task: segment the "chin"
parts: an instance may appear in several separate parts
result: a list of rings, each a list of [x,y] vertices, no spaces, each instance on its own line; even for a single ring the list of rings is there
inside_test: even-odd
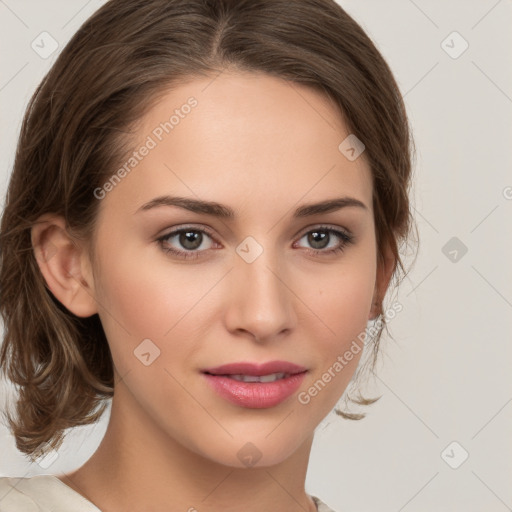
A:
[[[278,422],[274,427],[275,431],[266,429],[262,434],[261,428],[253,435],[249,433],[242,435],[236,435],[232,438],[226,439],[212,439],[208,446],[197,446],[196,453],[218,464],[234,468],[263,468],[278,465],[289,458],[309,440],[309,436],[302,436],[303,432],[291,432],[285,429],[279,434]]]

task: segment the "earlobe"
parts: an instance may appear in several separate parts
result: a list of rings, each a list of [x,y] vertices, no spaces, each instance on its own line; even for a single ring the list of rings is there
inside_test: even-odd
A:
[[[376,281],[375,286],[371,309],[368,318],[370,320],[376,319],[379,315],[384,313],[382,310],[382,302],[388,288],[396,262],[396,260],[388,244],[386,244],[384,254],[384,260],[378,260]]]
[[[80,317],[88,317],[98,312],[94,294],[93,279],[89,272],[88,259],[82,246],[68,233],[64,219],[60,216],[45,214],[36,221],[31,230],[31,237],[34,254],[39,267],[48,287],[55,297],[70,311]]]

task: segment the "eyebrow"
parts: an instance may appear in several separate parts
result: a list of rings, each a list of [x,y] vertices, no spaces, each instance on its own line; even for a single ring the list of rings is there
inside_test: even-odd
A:
[[[235,212],[232,208],[213,201],[207,201],[184,197],[166,195],[157,197],[139,207],[135,213],[146,211],[163,206],[174,206],[182,208],[198,214],[204,214],[223,219],[232,220],[236,218]],[[294,212],[293,217],[300,218],[332,212],[347,207],[355,207],[368,210],[368,207],[361,201],[352,197],[340,197],[316,203],[305,204],[297,208]]]

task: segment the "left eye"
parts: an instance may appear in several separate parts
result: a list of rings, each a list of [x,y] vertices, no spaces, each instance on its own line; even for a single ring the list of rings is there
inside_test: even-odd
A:
[[[327,227],[322,227],[308,231],[300,239],[306,238],[308,243],[313,247],[312,251],[315,253],[320,253],[329,254],[342,251],[345,247],[347,245],[353,242],[353,236],[349,234],[339,230]],[[339,241],[329,248],[329,243],[332,239],[334,234],[335,239]]]
[[[182,228],[169,233],[157,239],[157,241],[164,252],[172,254],[179,258],[187,259],[200,257],[201,253],[211,249],[211,245],[199,251],[205,240],[205,236],[213,240],[213,236],[209,232],[204,229],[194,228]],[[327,255],[343,251],[347,245],[353,243],[353,235],[340,230],[322,226],[304,233],[299,240],[305,239],[313,247],[305,249],[315,255]],[[179,244],[185,251],[172,246],[171,241],[175,238]],[[332,246],[328,246],[334,236],[338,241]]]

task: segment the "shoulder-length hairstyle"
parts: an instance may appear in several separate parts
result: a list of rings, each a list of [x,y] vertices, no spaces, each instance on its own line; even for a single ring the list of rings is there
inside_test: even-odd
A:
[[[407,240],[414,222],[409,207],[413,144],[402,96],[388,65],[365,32],[334,0],[110,0],[88,19],[66,45],[31,98],[23,120],[0,228],[0,313],[4,322],[4,339],[0,353],[0,367],[17,389],[15,412],[5,414],[19,450],[29,455],[60,447],[65,429],[98,421],[114,391],[114,371],[109,347],[98,314],[83,319],[72,314],[52,295],[38,267],[31,241],[31,228],[43,213],[63,215],[69,232],[84,240],[92,239],[99,202],[93,191],[104,183],[118,167],[133,143],[131,130],[152,105],[175,84],[196,77],[214,76],[223,70],[258,71],[323,91],[339,109],[346,127],[366,145],[364,155],[371,169],[378,261],[383,262],[385,244],[389,246],[396,260],[392,273],[398,284],[405,272],[399,253],[399,244]],[[383,316],[371,347],[375,366],[381,334],[386,322]],[[347,419],[359,419],[365,415],[335,410]],[[360,395],[354,402],[365,405],[375,402]],[[379,301],[382,317],[382,296]]]

